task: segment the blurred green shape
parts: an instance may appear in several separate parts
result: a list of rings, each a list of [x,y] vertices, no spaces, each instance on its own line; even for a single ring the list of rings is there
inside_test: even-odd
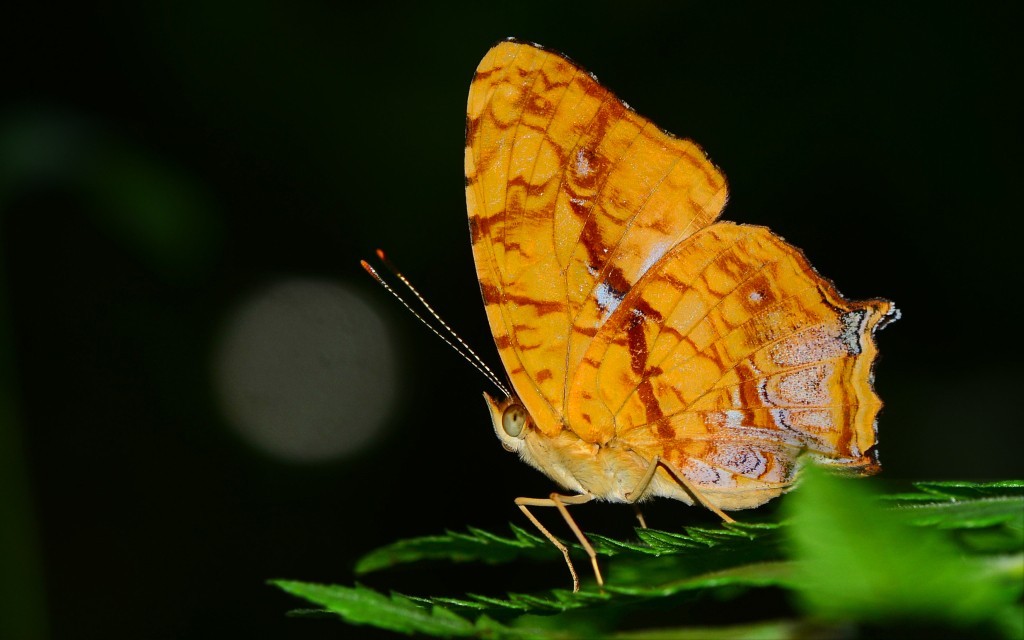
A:
[[[5,374],[0,389],[0,638],[39,639],[47,636],[44,589],[34,514],[29,496],[27,474],[22,454],[23,448],[15,417],[16,411]],[[4,343],[7,333],[5,326],[0,332],[0,343]],[[8,360],[8,354],[3,353],[4,360]]]
[[[219,245],[222,221],[202,188],[183,171],[177,170],[156,151],[145,148],[97,123],[69,114],[37,112],[25,114],[9,114],[0,120],[0,214],[5,215],[9,200],[19,193],[35,191],[60,190],[78,197],[103,229],[166,280],[179,283],[201,278],[213,262]]]
[[[904,515],[880,506],[865,482],[840,478],[813,467],[806,468],[800,487],[784,504],[789,521],[786,531],[793,555],[798,563],[794,587],[806,611],[826,620],[845,620],[885,624],[918,624],[970,628],[993,623],[1007,636],[1018,636],[1011,619],[1019,613],[1020,582],[1014,578],[1021,557],[1007,557],[1001,566],[977,557],[965,556],[942,531],[909,526]]]
[[[551,629],[547,636],[535,631],[532,635],[510,636],[503,637],[528,638],[542,640],[562,640],[568,637],[580,638],[586,640],[812,640],[816,638],[843,638],[841,629],[822,628],[808,625],[798,621],[780,620],[737,625],[711,626],[684,626],[589,634],[590,633],[559,633],[559,629],[570,629],[577,632],[577,627],[556,618],[547,624]],[[531,616],[526,618],[538,619]]]
[[[202,278],[212,264],[219,242],[221,220],[197,184],[154,153],[91,121],[73,115],[43,111],[0,114],[0,215],[10,215],[10,203],[21,194],[57,191],[80,199],[99,227],[123,245],[164,280],[177,284]],[[26,470],[16,396],[18,385],[13,366],[5,274],[0,271],[0,638],[36,639],[47,636],[44,588],[29,476]]]
[[[32,504],[16,399],[17,382],[14,378],[12,344],[5,286],[5,274],[0,267],[0,638],[15,638],[23,640],[38,640],[48,636],[43,579],[34,511]]]

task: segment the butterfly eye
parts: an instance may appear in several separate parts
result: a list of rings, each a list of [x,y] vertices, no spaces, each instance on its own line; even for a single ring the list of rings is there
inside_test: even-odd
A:
[[[522,405],[513,403],[504,410],[502,417],[502,426],[505,432],[511,437],[519,437],[522,433],[528,419],[528,414]]]

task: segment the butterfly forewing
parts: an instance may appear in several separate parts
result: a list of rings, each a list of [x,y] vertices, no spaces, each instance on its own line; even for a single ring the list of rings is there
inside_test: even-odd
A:
[[[490,325],[507,371],[518,394],[542,432],[554,436],[566,422],[568,388],[594,338],[646,271],[674,246],[713,221],[725,205],[725,179],[692,141],[671,137],[628,108],[589,74],[562,57],[529,44],[507,41],[496,45],[481,62],[471,88],[468,104],[466,161],[467,199],[474,255]],[[614,431],[605,431],[598,438],[610,437]]]

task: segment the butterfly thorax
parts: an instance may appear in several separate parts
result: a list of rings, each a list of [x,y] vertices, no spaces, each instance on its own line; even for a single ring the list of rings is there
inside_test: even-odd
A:
[[[540,471],[567,490],[582,494],[588,494],[609,502],[634,502],[638,497],[630,495],[644,475],[651,463],[620,440],[615,438],[604,444],[586,442],[570,429],[564,427],[554,435],[547,435],[549,431],[536,428],[529,413],[518,398],[513,397],[498,401],[485,393],[484,397],[490,411],[494,430],[505,449],[520,455],[521,459]],[[677,484],[661,474],[657,474],[640,500],[658,496],[673,498],[692,505],[692,499]]]

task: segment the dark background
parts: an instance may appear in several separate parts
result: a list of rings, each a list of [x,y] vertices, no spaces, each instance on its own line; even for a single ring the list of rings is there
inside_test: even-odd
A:
[[[5,18],[0,143],[0,373],[4,377],[0,423],[1,635],[31,638],[325,637],[362,635],[333,621],[285,618],[298,602],[263,583],[276,577],[351,584],[353,559],[388,540],[474,525],[501,530],[509,520],[525,525],[511,499],[548,493],[549,482],[500,449],[479,396],[486,383],[362,274],[356,261],[383,245],[451,324],[492,363],[497,363],[476,285],[465,220],[462,169],[465,97],[475,65],[495,40],[512,35],[564,51],[659,126],[699,142],[728,176],[732,191],[726,219],[768,225],[803,250],[851,298],[882,296],[897,301],[904,319],[879,334],[880,449],[887,479],[997,479],[1021,473],[1020,353],[1021,122],[1019,20],[1001,5],[850,3],[788,5],[676,3],[673,9],[622,3],[514,3],[445,12],[430,2],[402,8],[386,4],[186,2],[92,9],[44,7]],[[391,408],[376,438],[353,454],[317,464],[286,461],[228,428],[215,379],[216,361],[236,309],[271,286],[298,278],[343,285],[374,306],[383,323],[362,325],[359,341],[392,354],[325,366],[340,388],[367,372],[390,380]],[[505,567],[474,576],[459,571],[364,578],[367,583],[431,594],[566,585],[566,575]],[[628,534],[631,514],[625,507],[586,506],[576,512],[584,529]],[[668,528],[711,520],[696,509],[656,505],[652,525]],[[286,324],[278,337],[286,350],[295,328]]]

